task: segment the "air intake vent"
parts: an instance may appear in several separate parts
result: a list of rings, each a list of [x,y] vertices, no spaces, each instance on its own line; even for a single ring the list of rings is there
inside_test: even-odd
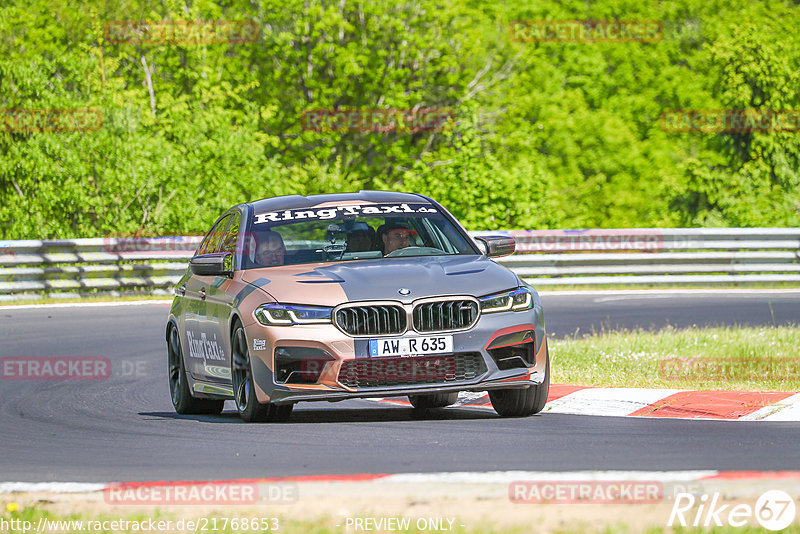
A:
[[[406,312],[402,307],[393,305],[369,305],[365,306],[352,306],[339,309],[335,315],[335,320],[338,327],[346,333],[353,336],[390,335],[404,333],[407,328]]]
[[[471,352],[440,356],[431,356],[408,358],[375,358],[350,360],[344,361],[340,370],[338,380],[342,385],[352,388],[398,386],[420,384],[448,384],[475,380],[486,372],[487,368],[480,353]]]
[[[420,333],[453,331],[466,329],[471,327],[478,318],[478,303],[471,300],[443,300],[441,301],[426,302],[415,306],[413,313],[414,329]]]

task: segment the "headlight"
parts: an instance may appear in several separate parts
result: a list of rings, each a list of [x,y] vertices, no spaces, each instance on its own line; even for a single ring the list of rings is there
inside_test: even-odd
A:
[[[519,311],[533,308],[533,297],[531,293],[527,288],[522,287],[517,289],[479,298],[482,313],[491,313],[507,311]]]
[[[331,323],[332,308],[328,307],[310,306],[279,304],[275,303],[262,305],[256,310],[255,315],[259,322],[265,325],[272,326],[289,326],[299,324],[322,324]]]

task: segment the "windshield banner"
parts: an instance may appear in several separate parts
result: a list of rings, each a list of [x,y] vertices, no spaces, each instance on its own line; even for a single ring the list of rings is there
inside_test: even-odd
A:
[[[416,203],[387,203],[379,204],[334,206],[322,208],[312,208],[294,209],[255,214],[254,224],[270,222],[278,222],[296,220],[325,220],[340,217],[346,218],[366,216],[380,216],[391,214],[405,215],[414,214],[437,213],[436,208],[430,204]]]

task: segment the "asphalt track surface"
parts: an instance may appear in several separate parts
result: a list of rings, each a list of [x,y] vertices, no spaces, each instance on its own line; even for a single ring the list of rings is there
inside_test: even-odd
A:
[[[243,424],[228,403],[222,416],[176,416],[169,401],[163,335],[168,303],[127,306],[18,309],[0,308],[0,357],[39,356],[99,356],[111,359],[113,372],[108,379],[86,381],[0,380],[0,481],[72,481],[197,480],[337,474],[516,470],[538,471],[599,470],[793,470],[800,464],[800,423],[665,420],[548,414],[522,419],[501,419],[492,412],[458,408],[438,411],[422,419],[414,418],[410,409],[361,400],[332,403],[300,403],[287,424]],[[800,292],[786,293],[711,293],[640,295],[543,295],[548,330],[558,336],[577,330],[585,333],[594,329],[729,324],[783,324],[800,321]]]

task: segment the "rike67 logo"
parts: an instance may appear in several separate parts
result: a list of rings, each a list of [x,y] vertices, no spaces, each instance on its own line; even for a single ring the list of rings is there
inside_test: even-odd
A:
[[[793,498],[786,492],[779,490],[771,490],[764,493],[759,497],[754,506],[747,504],[721,504],[719,493],[701,495],[698,499],[694,494],[684,493],[677,494],[667,525],[671,527],[677,524],[683,527],[689,526],[698,527],[722,526],[726,524],[733,527],[742,527],[754,520],[766,530],[777,531],[787,528],[794,521],[796,513],[796,505]]]

